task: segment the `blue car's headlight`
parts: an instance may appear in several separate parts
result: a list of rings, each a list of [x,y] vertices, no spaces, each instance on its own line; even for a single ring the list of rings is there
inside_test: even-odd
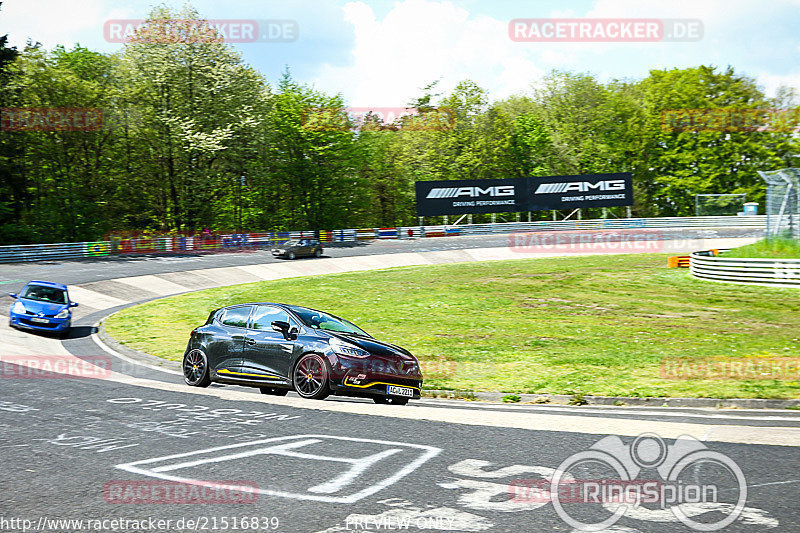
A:
[[[59,313],[55,315],[55,318],[59,319],[68,318],[70,315],[69,309],[67,308],[62,309]]]
[[[331,347],[335,353],[351,357],[362,358],[370,357],[370,353],[350,343],[344,341],[336,337],[332,337],[329,342]]]
[[[26,309],[22,303],[18,301],[13,304],[11,308],[11,312],[17,314],[24,314],[26,313]]]

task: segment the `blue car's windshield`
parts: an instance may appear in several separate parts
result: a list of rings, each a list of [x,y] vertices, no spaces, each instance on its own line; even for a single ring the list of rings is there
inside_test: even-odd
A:
[[[330,331],[360,335],[369,337],[371,336],[350,322],[333,316],[323,312],[296,306],[288,306],[300,319],[306,325],[314,329],[326,330]]]
[[[52,287],[36,285],[28,285],[19,297],[31,300],[47,302],[59,304],[67,304],[67,293],[62,289]]]

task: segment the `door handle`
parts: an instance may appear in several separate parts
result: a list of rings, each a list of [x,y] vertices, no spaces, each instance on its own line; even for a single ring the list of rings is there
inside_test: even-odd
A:
[[[256,344],[256,340],[252,338],[250,338],[245,342],[249,345],[254,345]]]

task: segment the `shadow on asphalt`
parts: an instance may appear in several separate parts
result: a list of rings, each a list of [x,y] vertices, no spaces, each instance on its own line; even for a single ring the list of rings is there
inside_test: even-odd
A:
[[[92,326],[72,326],[69,331],[67,336],[63,339],[76,339],[88,337],[92,334],[97,332],[99,328]]]

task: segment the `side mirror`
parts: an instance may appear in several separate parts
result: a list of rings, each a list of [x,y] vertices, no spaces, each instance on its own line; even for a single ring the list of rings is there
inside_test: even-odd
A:
[[[18,297],[17,293],[9,293],[9,296],[14,299],[17,299]]]
[[[290,323],[283,321],[273,321],[271,324],[273,330],[284,333],[284,335],[289,332],[290,327]]]
[[[287,339],[292,340],[293,340],[297,339],[299,332],[298,328],[292,326],[287,335]]]
[[[76,302],[70,302],[68,306],[73,308],[78,306],[79,304]]]

